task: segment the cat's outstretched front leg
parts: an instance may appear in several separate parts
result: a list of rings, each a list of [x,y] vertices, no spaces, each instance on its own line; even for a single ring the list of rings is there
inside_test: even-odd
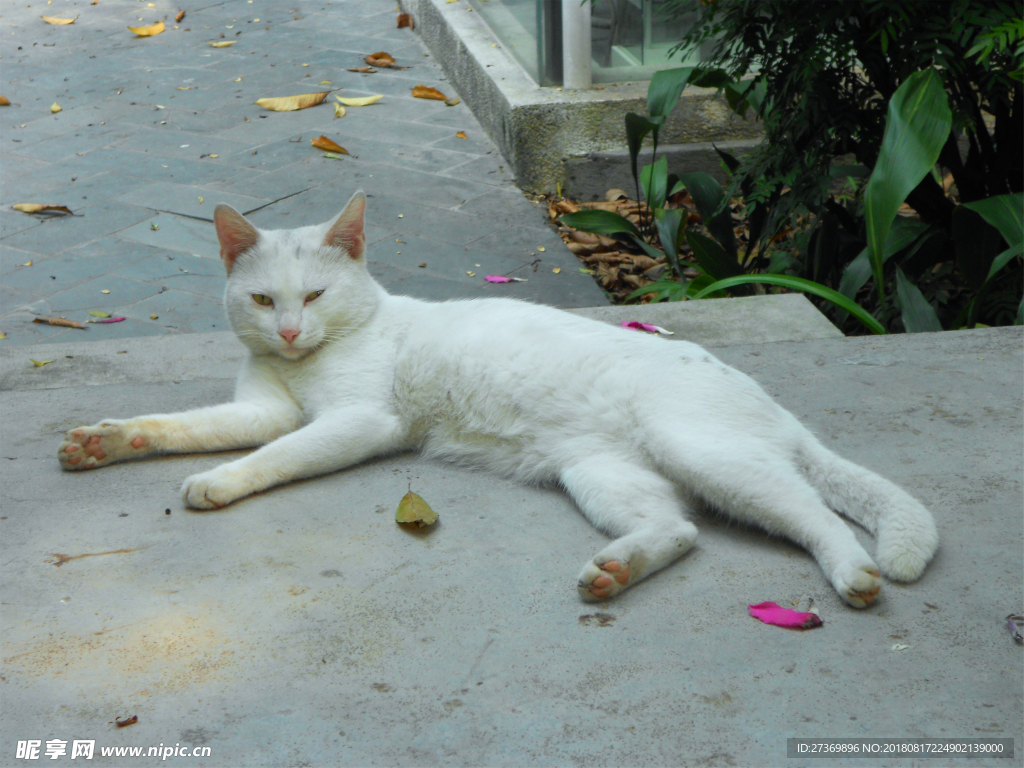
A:
[[[187,478],[182,487],[183,502],[188,506],[199,509],[219,508],[248,495],[297,479],[326,474],[403,447],[405,432],[397,417],[381,409],[360,405],[323,414],[311,423],[278,439],[243,458]]]
[[[263,445],[300,426],[303,417],[298,406],[277,382],[249,369],[240,376],[235,402],[172,414],[159,414],[123,420],[107,419],[92,426],[84,426],[69,431],[58,449],[58,458],[64,470],[96,469],[115,462],[161,453],[211,452]]]
[[[585,565],[578,579],[579,594],[584,600],[591,601],[610,598],[673,562],[691,548],[697,537],[697,529],[682,515],[682,503],[673,484],[662,476],[629,460],[612,455],[597,454],[564,470],[559,477],[562,484],[588,519],[596,526],[616,538]]]

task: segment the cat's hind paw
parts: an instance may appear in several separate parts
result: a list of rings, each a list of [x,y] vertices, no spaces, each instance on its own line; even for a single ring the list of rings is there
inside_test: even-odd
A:
[[[629,561],[623,560],[616,560],[612,559],[601,563],[593,562],[587,564],[580,575],[578,582],[578,590],[581,598],[587,601],[595,601],[609,599],[628,587],[631,582],[631,573]]]
[[[130,435],[125,422],[120,420],[106,420],[92,426],[77,428],[68,432],[58,449],[58,458],[62,468],[66,470],[79,470],[99,468],[124,459],[140,457],[148,453],[144,438],[140,435]]]
[[[882,585],[879,569],[872,563],[857,565],[850,563],[844,563],[833,573],[833,583],[840,596],[850,605],[856,608],[865,608],[872,604],[879,595]]]
[[[181,489],[182,499],[186,506],[196,509],[218,509],[252,493],[252,489],[247,487],[237,472],[227,468],[226,464],[209,471],[189,476],[184,482]]]

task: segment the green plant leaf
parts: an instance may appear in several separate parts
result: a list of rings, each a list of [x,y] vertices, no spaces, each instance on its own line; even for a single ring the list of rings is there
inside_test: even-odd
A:
[[[627,301],[635,299],[650,294],[656,294],[653,301],[661,301],[667,299],[670,301],[678,301],[685,297],[688,285],[688,280],[681,283],[673,280],[662,279],[639,288],[635,290],[625,297]]]
[[[692,74],[696,68],[692,67],[685,67],[658,71],[654,74],[650,82],[647,99],[647,106],[649,114],[654,118],[666,118],[674,108]]]
[[[754,275],[741,275],[720,280],[705,288],[691,298],[696,299],[706,298],[715,291],[721,291],[740,284],[759,283],[776,285],[812,294],[825,299],[853,315],[865,325],[874,334],[886,334],[885,329],[872,315],[859,305],[841,294],[825,286],[806,279],[785,275],[752,274]]]
[[[889,103],[885,130],[877,162],[865,188],[865,217],[869,256],[880,300],[884,299],[883,258],[886,237],[900,206],[909,194],[933,168],[943,146],[949,137],[952,117],[941,76],[932,68],[912,74],[898,88]]]
[[[977,291],[987,281],[993,262],[1003,245],[1003,238],[995,227],[985,221],[981,215],[965,205],[959,205],[952,212],[952,231],[957,268],[971,289]]]
[[[990,225],[996,228],[1010,247],[994,258],[985,282],[995,276],[1010,260],[1024,251],[1024,193],[1005,194],[965,204],[961,207],[977,212]]]
[[[646,118],[635,113],[627,113],[624,118],[627,138],[627,144],[630,157],[631,171],[634,181],[638,183],[638,174],[637,161],[644,138],[659,127]]]
[[[653,163],[645,166],[640,173],[640,181],[645,194],[648,207],[652,209],[659,209],[664,208],[667,190],[668,173],[667,166],[667,158],[663,156]]]
[[[703,271],[717,280],[723,279],[741,274],[743,270],[734,257],[730,257],[720,245],[712,239],[693,231],[686,231],[686,237],[696,259]]]
[[[620,215],[611,211],[595,210],[582,210],[577,212],[563,215],[558,219],[568,226],[583,231],[598,234],[628,234],[638,237],[640,233],[636,226]]]
[[[726,204],[724,191],[719,183],[711,176],[702,172],[681,174],[680,178],[693,199],[704,224],[722,247],[735,261],[736,253],[736,246],[731,213]]]
[[[943,330],[934,308],[929,304],[921,292],[904,274],[898,266],[896,272],[897,293],[904,327],[908,333],[927,332],[935,332]]]
[[[660,240],[672,269],[677,277],[682,278],[681,270],[678,259],[678,245],[680,228],[684,212],[682,209],[656,210],[655,220]]]
[[[634,241],[647,255],[653,259],[657,259],[666,258],[666,254],[660,250],[648,243],[641,237],[637,235],[632,235]]]

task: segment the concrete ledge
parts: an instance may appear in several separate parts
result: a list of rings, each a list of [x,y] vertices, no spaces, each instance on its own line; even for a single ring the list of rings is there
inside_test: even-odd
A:
[[[246,350],[231,331],[103,341],[57,342],[0,349],[0,392],[104,385],[234,379]],[[582,308],[567,311],[614,325],[634,320],[655,324],[674,332],[673,340],[686,340],[710,347],[843,337],[841,333],[802,295],[788,294],[665,304]],[[30,358],[55,361],[38,369],[30,362]]]
[[[508,161],[522,190],[535,193],[553,194],[559,184],[575,196],[601,195],[609,187],[585,187],[577,170],[578,183],[570,183],[565,166],[569,160],[608,150],[624,150],[626,142],[623,119],[627,112],[646,113],[647,82],[606,84],[600,90],[576,91],[538,87],[499,43],[495,48],[495,38],[478,13],[467,11],[467,3],[448,3],[443,0],[399,0],[402,8],[413,15],[416,30],[448,75],[453,85]],[[745,140],[755,142],[763,135],[759,125],[737,118],[714,89],[688,88],[662,129],[660,140],[665,145]]]

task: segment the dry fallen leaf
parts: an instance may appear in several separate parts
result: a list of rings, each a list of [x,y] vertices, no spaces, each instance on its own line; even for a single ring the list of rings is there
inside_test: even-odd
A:
[[[55,361],[53,360],[36,360],[30,358],[30,360],[34,365],[36,367],[42,367]]]
[[[324,152],[322,156],[323,158],[336,159],[340,160],[344,159],[342,155],[330,152]]]
[[[52,211],[73,215],[71,210],[65,206],[57,205],[35,204],[16,204],[12,206],[15,210],[27,213],[36,213]]]
[[[357,107],[372,105],[381,99],[383,95],[372,95],[374,96],[362,97],[346,98],[335,96],[335,99],[340,103],[346,106]]]
[[[366,64],[382,68],[392,68],[400,70],[406,69],[406,67],[397,66],[394,58],[389,53],[381,51],[376,53],[371,54],[365,57]]]
[[[58,113],[58,112],[62,111],[62,108],[55,102],[50,108],[50,112],[54,114]]]
[[[412,96],[416,98],[429,99],[434,100],[447,101],[448,97],[436,89],[419,84],[412,89]]]
[[[349,154],[347,150],[325,136],[322,135],[311,140],[311,145],[316,148],[331,152],[345,154]]]
[[[0,332],[0,340],[6,339],[7,338],[5,333],[1,331]]]
[[[374,73],[377,71],[370,67],[362,67],[360,68],[349,68],[348,71],[362,73]]]
[[[120,720],[115,717],[115,724],[117,728],[121,728],[138,722],[138,719],[137,715],[134,715],[124,720]]]
[[[80,329],[85,329],[85,326],[78,322],[61,318],[55,318],[37,317],[32,319],[34,323],[47,324],[54,326],[66,327]]]
[[[88,311],[88,314],[94,317],[103,318],[108,318],[112,316],[110,314],[102,311]]]
[[[152,314],[149,316],[151,320],[155,320],[158,319],[158,315],[156,314]]]
[[[209,41],[206,43],[212,47],[219,48],[223,48],[228,47],[235,44],[238,40],[224,40],[222,41],[217,41],[213,42]]]
[[[255,104],[272,111],[295,111],[307,108],[321,104],[328,96],[330,92],[324,92],[312,93],[286,97],[262,98],[256,101]]]
[[[463,131],[459,131],[456,133],[456,137],[462,139],[466,139],[469,137]]]
[[[445,101],[446,106],[452,107],[457,105],[461,102],[459,97],[454,97]]]
[[[180,23],[183,19],[185,17],[186,13],[184,10],[180,10],[175,17],[175,21]]]
[[[328,80],[323,80],[325,81],[321,81],[318,85],[322,85],[320,86],[327,85],[332,85],[332,82]]]
[[[344,106],[338,103],[333,104],[335,114],[335,118],[344,117],[346,113]]]
[[[404,496],[399,505],[396,514],[396,523],[415,523],[420,527],[432,525],[437,521],[438,516],[420,496],[410,491]]]
[[[53,25],[68,25],[73,24],[78,17],[70,18],[64,18],[45,16],[40,17],[46,22]]]
[[[9,101],[6,97],[0,96],[0,106],[10,106],[10,102]]]
[[[148,37],[157,35],[165,31],[165,26],[162,20],[154,25],[137,27],[128,27],[128,30],[140,37]]]
[[[103,294],[110,294],[110,290],[108,289],[102,289],[100,292]]]
[[[397,28],[402,28],[407,27],[414,30],[414,23],[412,18],[409,13],[400,13],[397,18]]]

